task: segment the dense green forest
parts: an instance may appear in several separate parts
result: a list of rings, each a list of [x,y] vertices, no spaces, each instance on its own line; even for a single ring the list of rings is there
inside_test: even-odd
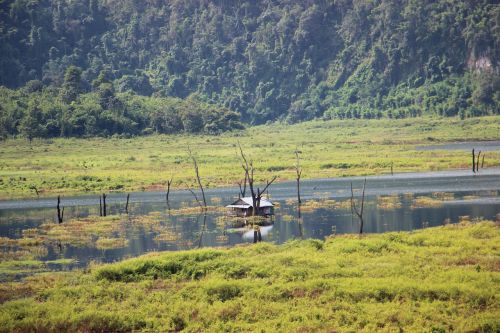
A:
[[[191,132],[215,133],[247,124],[257,124],[279,120],[295,122],[317,118],[397,118],[427,115],[468,117],[500,113],[500,6],[493,0],[265,0],[150,0],[146,1],[124,0],[0,0],[0,137],[19,135],[34,137]]]

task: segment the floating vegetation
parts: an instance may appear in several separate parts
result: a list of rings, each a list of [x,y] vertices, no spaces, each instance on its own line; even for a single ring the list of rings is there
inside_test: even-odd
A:
[[[127,247],[129,243],[128,239],[122,238],[100,238],[96,241],[95,246],[96,248],[101,250],[112,249],[122,248]]]
[[[346,200],[342,201],[338,201],[336,207],[338,209],[350,209],[351,207],[351,201],[349,200]]]
[[[408,200],[412,200],[414,197],[414,193],[405,193],[404,192],[403,197]]]
[[[60,258],[62,259],[50,260],[45,262],[46,264],[59,265],[69,265],[73,264],[77,262],[77,260],[72,258]]]
[[[393,195],[391,196],[379,196],[377,199],[377,207],[378,209],[387,210],[391,210],[398,209],[402,207],[402,204],[398,195]]]
[[[411,209],[423,208],[430,207],[440,207],[443,205],[443,201],[435,199],[435,198],[423,196],[420,196],[415,198],[412,202]]]
[[[350,200],[341,201],[337,201],[332,199],[322,199],[320,200],[308,200],[301,204],[301,211],[304,212],[311,212],[315,211],[319,209],[350,209]]]
[[[168,229],[164,230],[159,234],[154,237],[155,242],[176,242],[182,238],[182,234],[180,233],[175,232],[175,230],[171,229],[172,230]]]
[[[333,209],[337,208],[338,204],[336,200],[330,199],[323,199],[321,200],[308,200],[304,202],[301,206],[301,211],[304,212],[311,212],[320,209]]]
[[[45,261],[31,259],[0,261],[0,281],[7,281],[15,279],[16,277],[29,275],[37,273],[46,272],[51,270],[49,265],[71,265],[77,261],[74,259],[69,258],[65,259],[60,259]]]
[[[219,212],[225,212],[226,208],[225,207],[217,206],[209,206],[205,207],[197,206],[185,206],[187,207],[182,207],[178,209],[171,209],[169,210],[169,214],[174,215],[188,215],[204,213]]]
[[[449,192],[433,192],[432,195],[433,198],[443,201],[451,201],[455,199],[454,194]]]
[[[476,195],[465,195],[467,196],[463,196],[462,199],[465,200],[476,200],[480,198],[480,196]]]
[[[61,224],[56,224],[52,223],[42,224],[38,230],[40,236],[47,240],[54,241],[58,241],[64,244],[70,244],[74,246],[91,246],[101,237],[109,237],[113,234],[120,234],[121,230],[121,217],[117,215],[114,215],[105,217],[91,216],[84,218],[70,220]]]
[[[283,214],[285,215],[281,215],[281,220],[286,222],[290,222],[295,220],[295,217],[291,215],[287,214]]]
[[[218,197],[213,197],[209,200],[213,203],[216,204],[220,204],[222,202],[222,198]]]
[[[225,235],[220,235],[216,236],[216,239],[215,237],[217,243],[222,244],[227,243],[229,239],[229,237],[228,236],[224,234]]]
[[[38,229],[34,228],[28,228],[30,229],[26,229],[22,230],[22,233],[23,237],[36,237],[38,234]]]
[[[16,275],[20,275],[30,273],[35,273],[44,271],[46,268],[45,264],[41,261],[35,260],[12,260],[0,262],[0,280],[8,280],[16,276]]]
[[[18,240],[17,239],[13,239],[5,237],[0,237],[0,247],[10,247],[15,246],[18,244]]]
[[[314,192],[314,197],[317,197],[321,199],[322,200],[326,200],[333,195],[332,194],[331,192]]]
[[[234,217],[233,217],[225,215],[222,215],[215,218],[215,222],[218,227],[224,227],[236,218]]]
[[[456,199],[453,193],[445,192],[433,192],[430,197],[428,196],[419,196],[412,200],[411,210],[412,209],[430,207],[441,207],[445,201],[452,201]]]
[[[226,226],[232,228],[238,228],[246,226],[257,225],[269,225],[273,223],[273,219],[269,217],[259,216],[238,217],[234,216],[221,216],[216,219],[216,224],[222,227]]]
[[[149,231],[159,231],[161,228],[161,221],[166,218],[164,218],[160,212],[150,212],[150,213],[146,215],[134,216],[130,221],[130,226],[133,228],[138,228],[140,227]]]

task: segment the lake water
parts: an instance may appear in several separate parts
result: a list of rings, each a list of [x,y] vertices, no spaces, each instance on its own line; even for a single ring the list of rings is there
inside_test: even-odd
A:
[[[111,262],[153,251],[172,251],[203,247],[226,247],[241,243],[253,242],[253,228],[235,228],[225,219],[223,211],[203,213],[173,214],[181,207],[196,207],[192,194],[186,191],[172,191],[170,195],[170,211],[167,207],[164,193],[156,192],[131,193],[129,215],[124,213],[126,194],[109,194],[107,199],[108,205],[108,214],[122,214],[116,222],[119,226],[105,238],[126,240],[123,244],[106,249],[95,246],[98,237],[78,245],[56,240],[44,244],[45,249],[38,258],[44,261],[66,258],[75,259],[75,263],[65,266],[54,265],[53,269],[70,269],[76,267],[84,267],[90,262]],[[473,175],[467,170],[421,173],[412,173],[367,177],[364,233],[378,233],[392,231],[407,231],[450,223],[456,223],[465,216],[496,220],[500,211],[500,169],[482,169],[479,174]],[[332,234],[357,233],[359,228],[358,218],[352,218],[349,203],[351,181],[359,194],[364,178],[354,177],[350,178],[305,180],[301,184],[301,195],[304,202],[299,216],[296,201],[295,182],[285,182],[273,184],[269,191],[272,201],[278,204],[272,224],[261,228],[263,241],[282,243],[292,239],[303,238],[323,239]],[[23,233],[40,228],[45,223],[56,223],[55,197],[41,199],[0,201],[0,236],[15,239],[23,237]],[[65,207],[64,220],[98,214],[100,201],[97,196],[62,197],[61,205]],[[238,193],[237,188],[217,188],[206,190],[208,205],[222,207],[234,201]],[[150,215],[157,221],[154,225],[137,223],[139,218]],[[420,197],[430,198],[431,206],[427,203],[419,204]]]
[[[416,150],[426,151],[427,150],[463,150],[470,151],[475,148],[476,153],[480,151],[484,152],[493,151],[500,151],[500,140],[494,140],[492,141],[479,141],[459,142],[431,145],[421,146],[417,146]]]

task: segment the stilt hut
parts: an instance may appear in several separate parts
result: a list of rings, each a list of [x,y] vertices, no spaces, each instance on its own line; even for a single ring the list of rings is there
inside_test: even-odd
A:
[[[252,197],[243,197],[245,198],[240,198],[231,204],[226,206],[228,210],[228,215],[232,216],[245,217],[254,215],[253,212],[254,210]],[[272,202],[264,198],[260,198],[260,204],[255,214],[259,216],[269,216],[274,215],[274,206]]]

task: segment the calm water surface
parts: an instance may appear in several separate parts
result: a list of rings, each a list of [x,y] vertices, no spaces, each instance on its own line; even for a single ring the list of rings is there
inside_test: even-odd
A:
[[[491,151],[500,151],[500,140],[494,140],[492,141],[479,141],[459,142],[431,145],[421,146],[417,146],[416,150],[426,151],[427,150],[463,150],[470,151],[475,148],[477,154],[478,151],[486,152]]]
[[[500,169],[485,169],[473,176],[469,170],[423,173],[396,174],[392,176],[367,177],[365,212],[365,233],[375,233],[394,231],[406,231],[457,222],[464,216],[497,220],[500,209]],[[84,267],[90,262],[111,262],[153,251],[173,251],[201,247],[228,246],[253,241],[253,230],[233,227],[222,219],[224,212],[198,213],[183,215],[171,214],[165,202],[164,193],[156,192],[131,193],[130,218],[124,212],[126,194],[109,194],[108,199],[108,214],[122,214],[120,232],[113,236],[125,238],[129,241],[124,247],[105,250],[98,249],[94,246],[50,243],[46,251],[39,259],[44,261],[65,258],[76,259],[76,263],[65,268]],[[330,234],[356,233],[359,227],[357,219],[352,217],[348,205],[310,210],[302,208],[300,218],[295,199],[295,182],[284,182],[273,185],[270,190],[271,199],[278,204],[273,224],[262,228],[263,240],[278,243],[298,238],[312,238],[323,239]],[[25,200],[0,201],[0,237],[21,238],[25,229],[38,228],[44,223],[56,223],[55,198]],[[362,187],[363,177],[307,180],[301,183],[303,201],[332,199],[338,202],[346,202],[349,198],[351,181],[358,190]],[[99,201],[97,196],[78,196],[61,199],[65,210],[65,220],[72,218],[98,214]],[[208,204],[215,206],[225,206],[234,200],[238,192],[237,188],[218,188],[206,190]],[[191,207],[196,205],[191,194],[185,191],[175,191],[170,194],[170,208]],[[447,193],[446,199],[436,207],[415,207],[415,198],[421,196],[440,197],[442,192]],[[152,213],[159,215],[159,225],[154,229],[128,222],[137,217]],[[379,204],[384,196],[393,196],[393,201],[399,203],[395,208],[385,209]],[[159,235],[165,233],[172,236],[158,239]]]

